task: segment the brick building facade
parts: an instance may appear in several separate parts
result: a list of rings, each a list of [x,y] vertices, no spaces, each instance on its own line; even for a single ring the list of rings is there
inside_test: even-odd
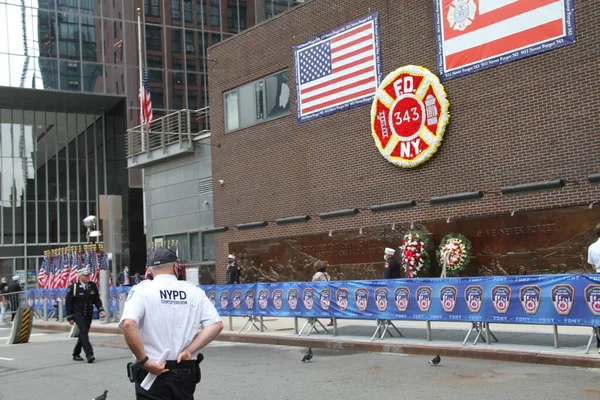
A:
[[[600,187],[588,181],[588,176],[600,173],[598,127],[600,120],[600,83],[598,76],[600,11],[591,1],[575,0],[576,43],[557,49],[444,82],[450,106],[450,121],[440,148],[429,161],[413,169],[398,168],[379,155],[370,131],[370,104],[361,106],[303,123],[296,123],[293,46],[375,11],[379,12],[380,45],[383,77],[397,68],[409,64],[420,65],[435,73],[437,69],[433,1],[411,0],[321,0],[309,2],[209,49],[209,89],[212,125],[212,153],[214,189],[214,222],[217,227],[231,227],[215,236],[215,257],[219,282],[223,282],[227,254],[240,243],[252,241],[274,242],[305,236],[332,237],[341,232],[357,232],[354,236],[367,235],[370,228],[396,225],[400,228],[412,223],[438,227],[447,224],[450,231],[458,231],[461,225],[451,225],[456,221],[469,221],[476,226],[477,218],[494,217],[502,219],[538,211],[538,220],[554,224],[554,244],[571,240],[552,210],[569,209],[577,211],[578,226],[588,228],[599,220],[595,207],[585,214],[589,204],[600,199]],[[230,90],[286,69],[289,75],[290,111],[287,115],[226,134],[224,94]],[[564,188],[508,195],[501,194],[500,187],[555,179],[565,180]],[[481,190],[485,195],[480,199],[436,205],[430,203],[430,197]],[[369,210],[370,205],[415,200],[415,207],[376,213]],[[357,216],[320,220],[319,213],[359,207]],[[311,215],[309,222],[285,225],[274,224],[275,219],[297,215]],[[267,221],[269,225],[251,229],[236,229],[235,225],[253,221]],[[378,252],[372,262],[382,261]],[[498,240],[488,233],[488,241]]]

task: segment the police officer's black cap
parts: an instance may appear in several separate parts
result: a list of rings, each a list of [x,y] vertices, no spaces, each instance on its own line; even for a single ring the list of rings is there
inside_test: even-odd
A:
[[[151,255],[151,259],[150,266],[156,266],[164,264],[176,262],[178,261],[177,256],[173,251],[167,248],[160,247],[155,249]]]

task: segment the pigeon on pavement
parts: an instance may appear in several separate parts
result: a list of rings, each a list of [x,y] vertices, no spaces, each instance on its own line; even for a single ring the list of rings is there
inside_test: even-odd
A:
[[[440,363],[441,359],[439,355],[436,355],[433,359],[429,361],[429,364],[434,365],[438,365]]]
[[[103,394],[94,398],[93,400],[106,400],[107,398],[107,396],[108,390],[105,390]]]
[[[313,357],[312,349],[310,347],[307,352],[305,354],[302,360],[302,362],[310,361]]]

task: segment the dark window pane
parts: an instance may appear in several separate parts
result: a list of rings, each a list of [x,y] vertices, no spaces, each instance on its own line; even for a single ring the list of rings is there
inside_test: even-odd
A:
[[[146,26],[146,47],[150,50],[160,51],[162,47],[161,44],[161,28],[154,26]]]
[[[181,30],[179,29],[173,29],[172,32],[172,51],[175,53],[180,53],[181,51]]]
[[[267,114],[267,118],[272,118],[289,113],[289,95],[290,91],[289,84],[288,72],[287,70],[266,78],[266,92]]]
[[[203,0],[198,0],[197,3],[197,21],[203,25],[207,24],[206,23],[206,14],[205,1]]]
[[[220,12],[219,10],[220,6],[218,1],[213,1],[211,0],[210,9],[210,20],[211,25],[215,27],[219,27],[220,25]]]
[[[183,0],[184,12],[184,18],[185,22],[193,22],[193,19],[192,14],[193,16],[192,7],[192,1],[190,0]]]
[[[160,13],[159,0],[144,0],[144,7],[145,13],[147,16],[151,16],[156,17],[160,16]]]
[[[194,52],[194,33],[192,32],[186,32],[185,35],[186,49],[186,53],[191,54],[195,53]]]

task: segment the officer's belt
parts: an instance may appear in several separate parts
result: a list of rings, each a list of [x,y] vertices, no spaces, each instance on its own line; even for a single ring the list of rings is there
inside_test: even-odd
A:
[[[183,360],[178,363],[177,360],[167,360],[166,362],[165,369],[172,370],[184,370],[182,369],[194,370],[198,365],[199,364],[197,360]]]

